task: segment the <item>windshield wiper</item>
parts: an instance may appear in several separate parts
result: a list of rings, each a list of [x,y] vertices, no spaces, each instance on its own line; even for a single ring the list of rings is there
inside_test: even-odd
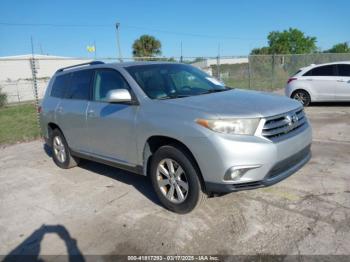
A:
[[[190,96],[188,95],[172,94],[173,95],[169,95],[159,98],[158,99],[158,100],[173,99],[186,97]]]
[[[232,88],[228,88],[226,87],[222,89],[221,88],[219,89],[212,89],[208,90],[205,92],[201,93],[201,94],[205,94],[214,93],[221,92],[225,91],[232,90]]]

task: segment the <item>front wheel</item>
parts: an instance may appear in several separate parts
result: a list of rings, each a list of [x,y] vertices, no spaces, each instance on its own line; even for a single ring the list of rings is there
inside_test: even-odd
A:
[[[174,212],[183,214],[191,211],[196,207],[204,200],[205,196],[201,189],[201,186],[198,172],[193,161],[186,153],[174,146],[166,145],[168,146],[163,146],[156,151],[152,158],[150,174],[152,185],[161,203],[168,209]]]
[[[303,90],[298,90],[293,93],[292,98],[298,101],[303,104],[304,107],[308,106],[310,104],[311,100],[309,93]]]

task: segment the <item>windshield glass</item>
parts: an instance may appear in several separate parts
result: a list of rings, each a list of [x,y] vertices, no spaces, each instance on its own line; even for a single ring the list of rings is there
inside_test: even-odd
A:
[[[147,95],[152,99],[164,99],[184,97],[204,94],[228,90],[222,83],[208,75],[202,71],[192,66],[181,64],[149,64],[147,65],[139,65],[127,67],[126,69]]]

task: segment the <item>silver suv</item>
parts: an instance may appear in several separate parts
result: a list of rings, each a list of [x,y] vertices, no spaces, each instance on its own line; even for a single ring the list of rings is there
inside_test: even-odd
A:
[[[157,62],[142,62],[111,64],[94,62],[58,70],[49,83],[41,108],[41,127],[47,144],[52,147],[54,161],[60,168],[69,168],[76,166],[80,158],[92,160],[115,166],[145,176],[149,176],[154,189],[162,204],[170,210],[180,213],[189,212],[201,202],[205,195],[213,195],[268,186],[280,181],[295,172],[310,159],[310,147],[312,139],[311,128],[300,103],[289,98],[258,92],[227,88],[220,82],[194,67],[184,64]]]

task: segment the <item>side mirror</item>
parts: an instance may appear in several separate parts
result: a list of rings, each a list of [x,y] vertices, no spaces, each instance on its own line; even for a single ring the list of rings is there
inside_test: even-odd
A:
[[[130,92],[126,89],[115,89],[109,91],[106,96],[106,101],[112,103],[128,103],[132,102],[132,98]]]

